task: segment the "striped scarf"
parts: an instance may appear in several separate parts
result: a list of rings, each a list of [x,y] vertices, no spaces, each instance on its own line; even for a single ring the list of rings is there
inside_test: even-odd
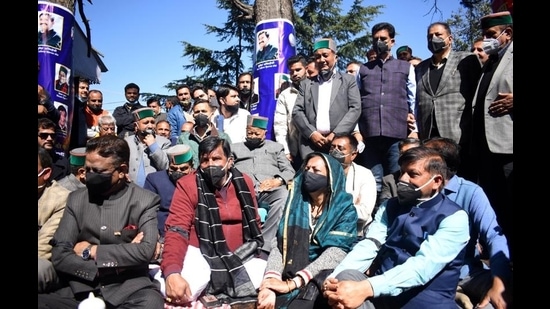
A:
[[[257,292],[253,285],[242,263],[257,254],[264,243],[262,235],[256,221],[256,212],[250,191],[241,172],[231,167],[232,182],[236,189],[241,206],[243,218],[242,222],[244,243],[234,252],[229,251],[222,228],[218,206],[212,185],[205,182],[200,172],[196,173],[199,197],[196,213],[195,224],[199,240],[199,246],[202,254],[210,265],[211,271],[211,281],[206,289],[207,293],[216,295],[220,298],[228,298],[230,302],[239,302],[238,298],[257,296]]]

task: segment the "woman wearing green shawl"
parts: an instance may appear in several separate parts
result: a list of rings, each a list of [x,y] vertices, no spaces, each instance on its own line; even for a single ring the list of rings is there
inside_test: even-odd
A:
[[[268,258],[267,266],[258,296],[258,309],[289,308],[298,308],[302,309],[318,307],[315,302],[326,302],[319,291],[316,282],[322,283],[324,279],[339,263],[351,249],[357,236],[356,226],[358,218],[351,194],[345,191],[345,175],[340,163],[325,153],[313,152],[306,157],[302,166],[295,176],[282,216],[277,235]]]

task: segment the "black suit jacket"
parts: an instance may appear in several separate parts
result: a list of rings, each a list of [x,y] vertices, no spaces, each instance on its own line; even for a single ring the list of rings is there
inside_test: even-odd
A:
[[[136,291],[145,288],[157,288],[148,275],[148,265],[154,254],[158,236],[157,223],[157,212],[160,202],[159,196],[132,183],[127,183],[123,189],[99,203],[89,202],[87,187],[69,193],[66,209],[52,240],[52,262],[59,276],[68,283],[67,292],[72,292],[75,298],[86,297],[90,291],[99,290],[106,301],[116,306],[120,304]],[[98,246],[95,259],[85,260],[73,251],[74,244],[84,240]],[[140,243],[130,243],[139,232],[144,232],[144,236]]]

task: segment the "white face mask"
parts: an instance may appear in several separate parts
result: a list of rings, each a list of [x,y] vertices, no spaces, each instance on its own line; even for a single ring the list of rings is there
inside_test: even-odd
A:
[[[505,33],[504,29],[497,37],[498,38],[488,38],[483,40],[483,44],[482,47],[484,51],[487,55],[493,54],[497,54],[500,46],[501,45],[499,39],[501,35]]]

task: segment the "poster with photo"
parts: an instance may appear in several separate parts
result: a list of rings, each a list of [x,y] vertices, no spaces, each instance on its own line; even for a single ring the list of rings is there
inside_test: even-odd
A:
[[[66,121],[63,129],[59,128],[59,132],[64,131],[64,134],[58,135],[63,139],[58,142],[64,146],[64,151],[68,152],[68,141],[70,134],[74,95],[72,77],[72,59],[73,37],[74,16],[72,12],[63,6],[47,1],[38,1],[37,15],[38,31],[38,60],[40,69],[38,73],[38,84],[42,86],[50,95],[55,104],[62,104],[66,110]]]

